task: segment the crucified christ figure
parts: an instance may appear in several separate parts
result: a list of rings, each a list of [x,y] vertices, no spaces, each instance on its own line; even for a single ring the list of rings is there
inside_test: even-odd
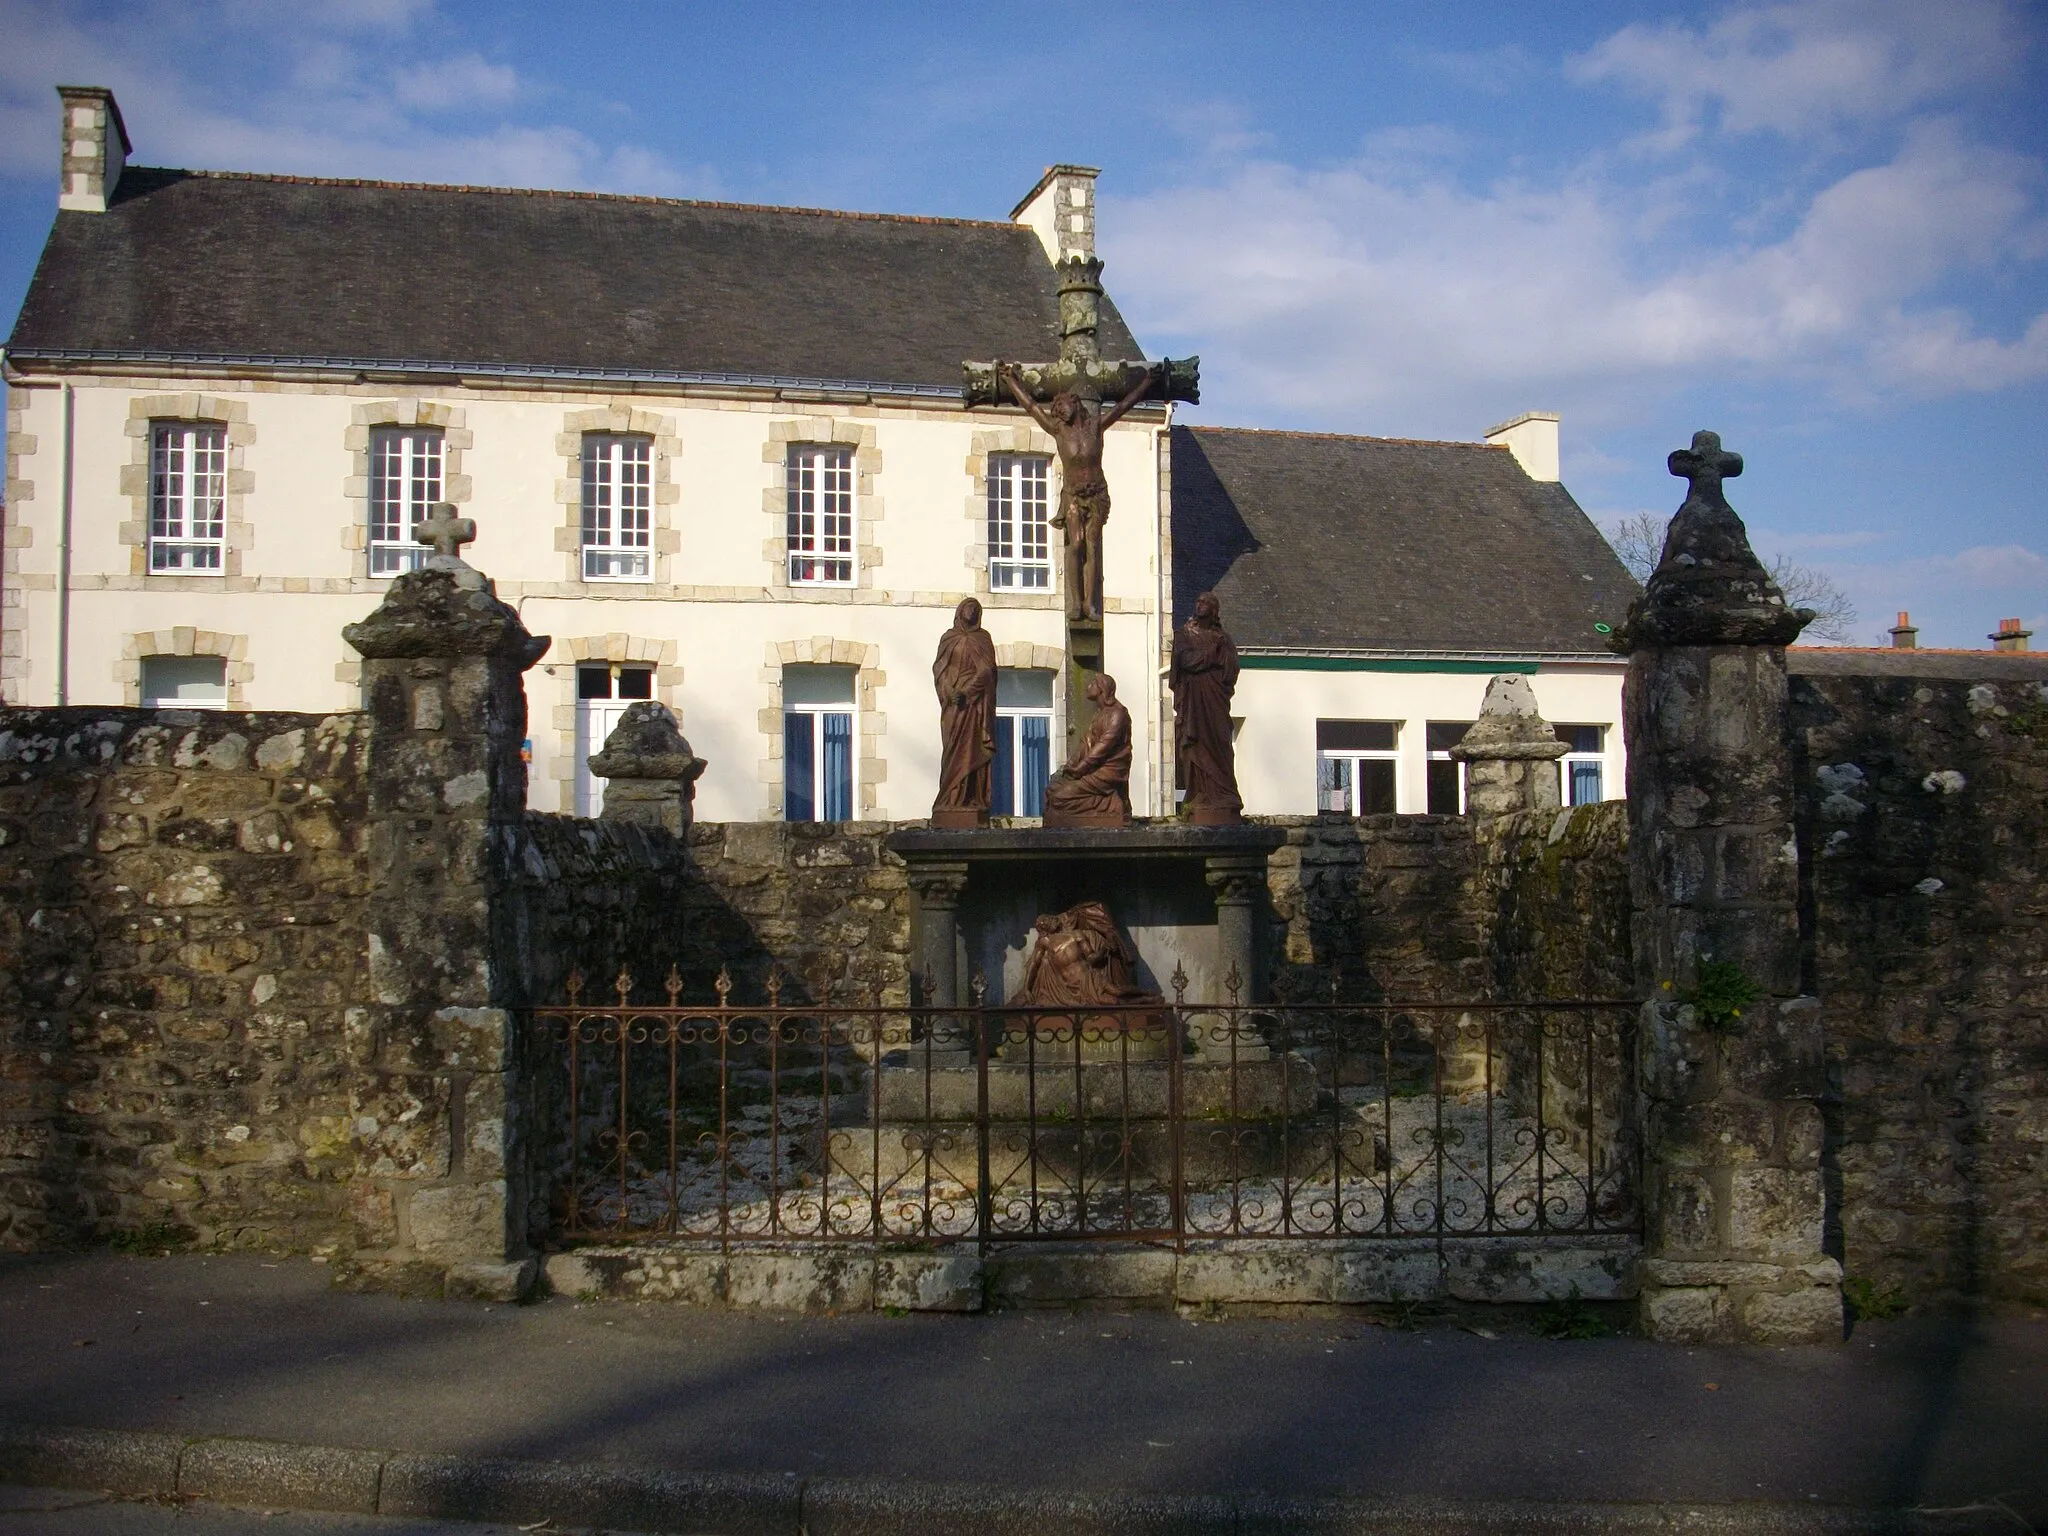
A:
[[[998,370],[1010,393],[1056,443],[1062,467],[1061,506],[1049,525],[1063,531],[1068,616],[1072,619],[1102,619],[1102,531],[1110,510],[1110,494],[1102,466],[1104,433],[1152,391],[1153,380],[1148,372],[1113,406],[1065,390],[1055,395],[1047,407],[1037,402],[1016,375],[1014,367],[999,365]]]

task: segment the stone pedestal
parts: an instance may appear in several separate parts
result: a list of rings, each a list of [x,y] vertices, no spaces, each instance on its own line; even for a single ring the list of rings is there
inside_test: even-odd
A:
[[[691,824],[695,782],[708,765],[694,754],[668,707],[650,700],[629,706],[600,750],[588,760],[591,774],[607,780],[601,815],[606,820],[659,826],[681,837],[687,835]]]
[[[1671,463],[1694,487],[1673,521],[1661,563],[1615,642],[1631,658],[1625,686],[1634,955],[1646,996],[1641,1062],[1646,1226],[1640,1315],[1651,1336],[1681,1341],[1832,1342],[1841,1339],[1840,1268],[1822,1252],[1821,1097],[1824,1087],[1818,1004],[1800,994],[1794,801],[1784,648],[1812,614],[1788,608],[1755,557],[1719,486],[1741,463],[1704,432]]]
[[[1449,756],[1467,765],[1466,802],[1468,814],[1478,817],[1496,817],[1526,810],[1556,809],[1562,804],[1557,762],[1568,749],[1541,715],[1529,679],[1519,674],[1499,674],[1489,682],[1479,717]]]
[[[508,1297],[525,1289],[535,1268],[527,1248],[513,1005],[492,965],[495,828],[524,817],[526,788],[524,673],[546,649],[480,575],[446,553],[394,582],[381,607],[343,633],[363,658],[365,701],[370,715],[369,838],[376,893],[370,906],[370,1005],[351,1018],[357,1170],[352,1191],[361,1265],[368,1271],[432,1267],[453,1290]]]

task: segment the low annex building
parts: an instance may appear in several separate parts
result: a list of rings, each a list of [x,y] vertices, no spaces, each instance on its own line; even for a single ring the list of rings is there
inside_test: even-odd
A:
[[[1478,713],[1489,679],[1501,673],[1528,674],[1541,713],[1562,739],[1564,804],[1621,797],[1624,769],[1620,708],[1625,661],[1605,645],[1639,588],[1558,478],[1558,417],[1530,412],[1492,430],[1484,443],[1435,442],[1177,425],[1171,431],[1175,616],[1184,619],[1203,590],[1217,592],[1244,669],[1236,695],[1238,775],[1247,813],[1462,813],[1463,770],[1450,754]]]

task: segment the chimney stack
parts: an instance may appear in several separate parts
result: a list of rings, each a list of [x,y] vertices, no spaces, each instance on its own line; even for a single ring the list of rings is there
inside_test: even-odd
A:
[[[1559,455],[1559,413],[1543,411],[1527,411],[1488,430],[1483,436],[1490,445],[1508,447],[1523,470],[1533,480],[1554,484],[1560,480]]]
[[[2020,618],[2005,618],[2000,620],[1997,632],[1990,635],[1994,650],[2005,652],[2027,652],[2032,631],[2022,628]]]
[[[104,213],[132,150],[113,92],[103,87],[57,86],[62,103],[59,211]]]
[[[1897,622],[1889,631],[1892,647],[1900,649],[1917,649],[1917,627],[1911,625],[1908,611],[1900,610],[1897,616]]]
[[[1049,167],[1036,185],[1012,211],[1011,220],[1024,223],[1037,234],[1051,262],[1058,264],[1072,258],[1091,260],[1095,257],[1095,211],[1094,188],[1099,168],[1062,164]]]

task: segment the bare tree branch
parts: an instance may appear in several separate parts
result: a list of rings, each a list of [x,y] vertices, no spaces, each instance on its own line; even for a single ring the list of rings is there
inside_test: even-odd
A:
[[[1843,645],[1855,643],[1858,614],[1853,602],[1838,584],[1822,570],[1796,563],[1781,554],[1767,562],[1767,570],[1790,606],[1814,609],[1818,617],[1804,630],[1803,639]],[[1646,583],[1661,558],[1668,519],[1646,510],[1603,523],[1602,531],[1621,562],[1638,581]]]

